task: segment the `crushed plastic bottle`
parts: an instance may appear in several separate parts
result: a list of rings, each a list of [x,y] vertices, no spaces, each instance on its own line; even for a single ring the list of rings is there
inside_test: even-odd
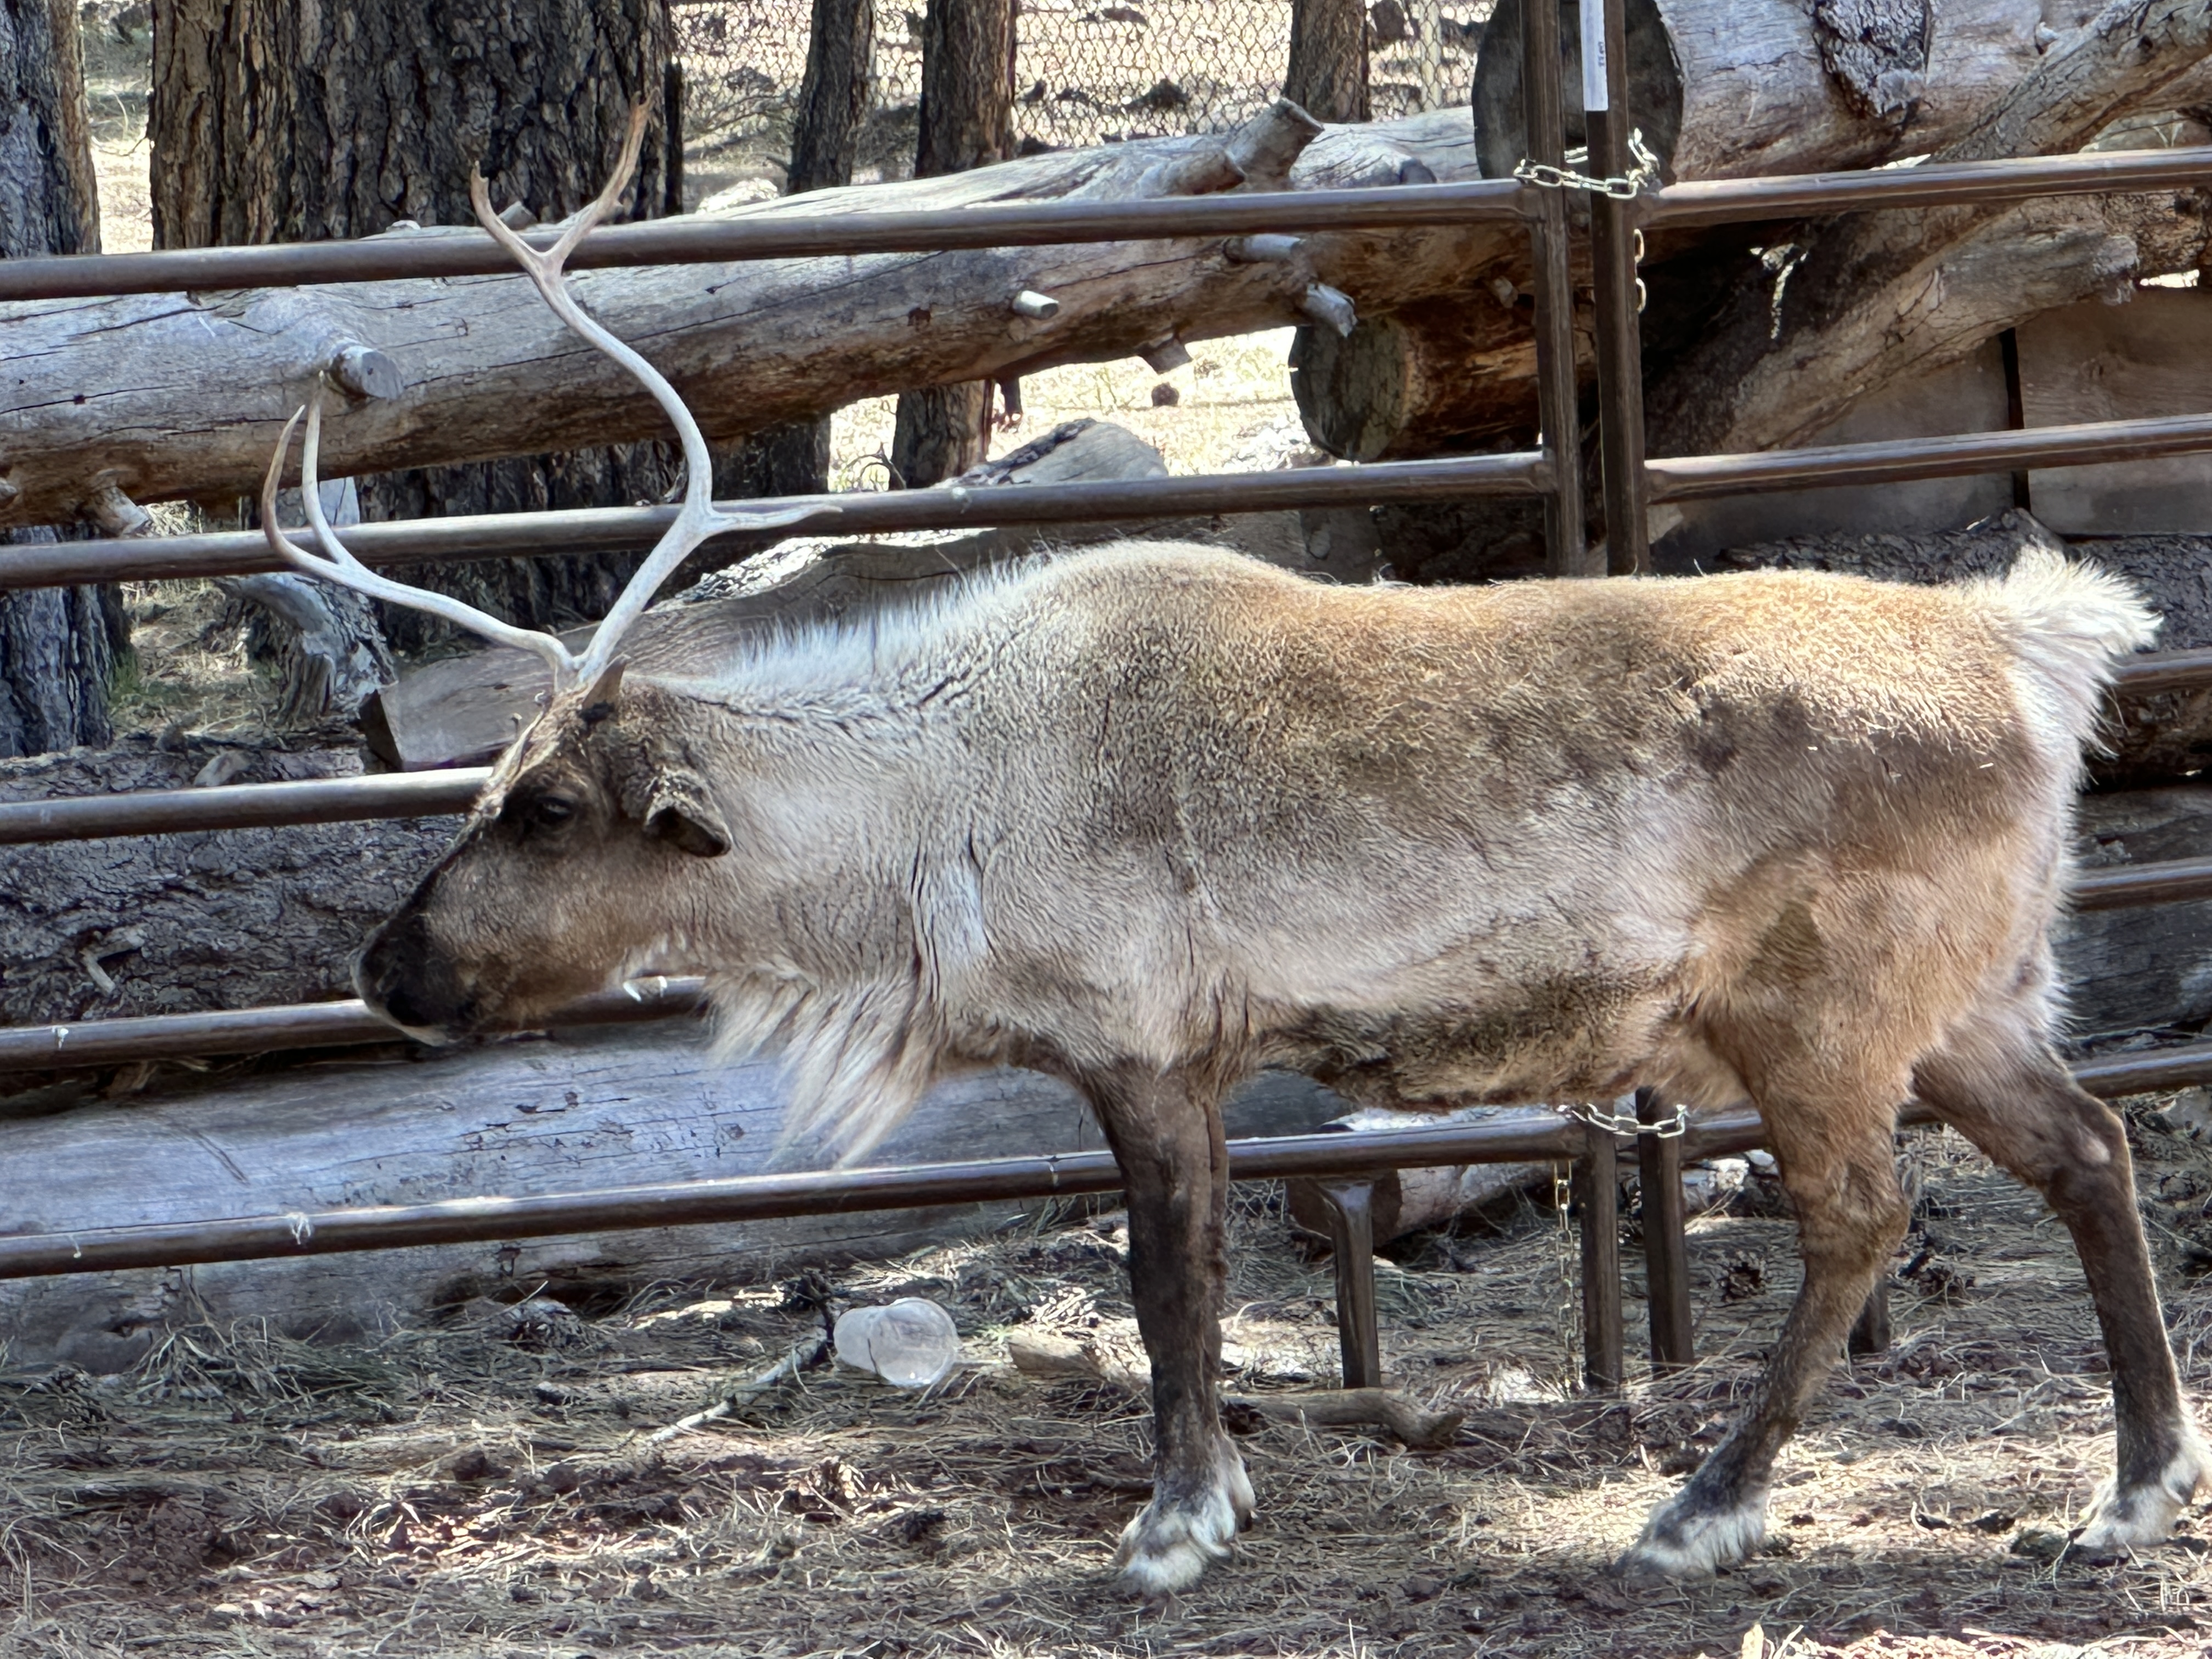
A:
[[[837,1318],[833,1334],[837,1358],[846,1365],[872,1372],[897,1388],[928,1389],[945,1376],[961,1358],[961,1344],[951,1316],[940,1305],[923,1298],[908,1297],[884,1305],[852,1309]]]

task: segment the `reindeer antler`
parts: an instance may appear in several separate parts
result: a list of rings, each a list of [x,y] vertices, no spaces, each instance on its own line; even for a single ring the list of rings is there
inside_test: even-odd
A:
[[[480,223],[518,262],[551,309],[568,326],[629,372],[649,392],[678,430],[685,460],[685,493],[680,511],[596,630],[586,652],[578,657],[550,633],[515,627],[453,598],[392,580],[371,572],[347,550],[327,520],[319,498],[319,393],[289,420],[264,481],[261,502],[263,525],[270,546],[293,568],[375,598],[433,614],[498,642],[532,651],[547,660],[556,688],[592,681],[610,665],[623,636],[665,580],[701,543],[720,533],[782,526],[837,508],[817,506],[769,510],[722,512],[711,501],[711,457],[698,423],[669,381],[642,356],[584,312],[566,286],[564,261],[589,233],[612,213],[635,173],[650,112],[643,105],[634,108],[618,163],[602,191],[569,222],[554,245],[541,251],[530,246],[491,210],[486,181],[472,168],[470,198]],[[308,520],[323,557],[291,541],[278,526],[275,501],[285,457],[303,414],[307,423],[301,454],[302,490]]]

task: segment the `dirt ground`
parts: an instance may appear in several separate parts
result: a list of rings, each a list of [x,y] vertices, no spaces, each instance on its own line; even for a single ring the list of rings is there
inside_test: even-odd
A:
[[[1009,1331],[1052,1330],[1133,1351],[1117,1215],[1045,1213],[980,1243],[777,1284],[657,1291],[616,1310],[471,1304],[443,1325],[363,1346],[317,1348],[249,1330],[181,1329],[124,1376],[10,1376],[0,1388],[0,1565],[14,1613],[0,1656],[185,1654],[977,1656],[2177,1656],[2212,1651],[2212,1514],[2196,1507],[2172,1543],[2115,1566],[2058,1554],[2111,1454],[2108,1388],[2077,1265],[2051,1217],[1949,1135],[1921,1133],[1904,1155],[1921,1193],[1895,1284],[1893,1347],[1840,1372],[1782,1465],[1765,1550],[1709,1584],[1629,1594],[1605,1569],[1745,1395],[1797,1281],[1791,1224],[1759,1182],[1692,1225],[1700,1364],[1606,1400],[1571,1389],[1572,1259],[1559,1214],[1538,1201],[1498,1224],[1414,1240],[1382,1270],[1385,1365],[1393,1384],[1468,1416],[1450,1450],[1418,1455],[1361,1432],[1264,1425],[1243,1438],[1261,1510],[1236,1555],[1188,1595],[1145,1607],[1107,1583],[1113,1538],[1146,1496],[1149,1423],[1144,1401],[1111,1384],[1031,1380],[1004,1363]],[[1239,1189],[1228,1359],[1242,1390],[1331,1382],[1335,1342],[1328,1270],[1295,1249],[1273,1188]],[[826,1310],[908,1293],[935,1297],[955,1312],[969,1363],[926,1397],[826,1364],[665,1444],[649,1437],[819,1336]],[[2131,1103],[2143,1194],[2186,1376],[2200,1395],[2212,1380],[2211,1220],[2212,1151],[2144,1101]],[[2174,1117],[2207,1119],[2201,1091]]]

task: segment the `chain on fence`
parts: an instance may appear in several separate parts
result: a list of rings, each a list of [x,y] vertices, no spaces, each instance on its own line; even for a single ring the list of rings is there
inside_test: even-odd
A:
[[[1070,148],[1139,137],[1221,131],[1235,125],[1279,94],[1290,47],[1291,0],[1021,0],[1016,22],[1014,132],[1023,149]],[[787,137],[804,73],[810,15],[809,0],[677,0],[678,49],[685,70],[687,132],[694,143],[763,143],[772,150]],[[1371,112],[1378,119],[1468,102],[1475,56],[1492,0],[1372,0],[1367,28]],[[897,178],[910,168],[921,70],[922,11],[899,0],[879,0],[872,70],[872,113],[859,149],[862,178]]]

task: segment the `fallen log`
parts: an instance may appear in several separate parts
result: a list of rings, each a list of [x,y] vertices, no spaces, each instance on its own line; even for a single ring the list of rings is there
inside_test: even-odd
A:
[[[140,501],[182,496],[228,501],[257,488],[283,422],[327,368],[374,361],[325,425],[325,471],[328,477],[661,436],[665,424],[631,377],[570,337],[521,277],[501,276],[0,305],[11,371],[0,392],[0,526],[65,521],[105,484]],[[793,259],[579,272],[573,283],[582,303],[625,338],[643,342],[718,443],[902,388],[986,378],[1004,381],[1058,362],[1110,360],[1199,338],[1253,331],[1298,320],[1316,283],[1383,311],[1457,287],[1470,272],[1524,253],[1517,226],[1486,223],[1456,228],[1309,237],[1262,258],[1221,239]],[[1457,110],[1321,133],[1294,106],[1278,105],[1236,134],[1139,142],[1037,155],[944,178],[826,191],[729,210],[744,218],[899,210],[954,212],[971,204],[1073,197],[1113,199],[1216,191],[1242,184],[1311,190],[1478,176],[1467,118]],[[1015,308],[1025,291],[1058,302],[1048,316]]]
[[[805,1164],[778,1149],[782,1095],[770,1062],[717,1065],[696,1021],[515,1041],[472,1049],[361,1055],[5,1123],[10,1182],[0,1200],[0,1233],[30,1234],[492,1194],[513,1196],[787,1171]],[[975,1205],[324,1255],[0,1282],[0,1321],[14,1364],[63,1359],[100,1371],[127,1366],[168,1322],[264,1320],[287,1334],[339,1340],[428,1318],[480,1298],[516,1302],[541,1291],[586,1310],[619,1303],[649,1283],[756,1278],[809,1263],[893,1256],[932,1242],[987,1232],[1025,1206]],[[1071,1089],[1030,1073],[994,1072],[947,1082],[932,1093],[876,1158],[882,1165],[1097,1149],[1102,1142],[1087,1109]],[[1270,1074],[1241,1093],[1231,1107],[1231,1134],[1295,1133],[1343,1109],[1340,1102],[1303,1079]]]
[[[2027,0],[1906,0],[1885,5],[1865,0],[1630,0],[1626,10],[1629,110],[1668,179],[1742,177],[1869,167],[1950,143],[2039,64],[2043,9]],[[1522,141],[1521,0],[1498,0],[1473,81],[1478,152],[1486,176],[1507,177],[1527,152]],[[1584,143],[1577,0],[1559,0],[1570,146]]]
[[[2051,199],[2014,207],[1974,205],[1863,213],[1792,235],[1764,282],[1741,269],[1726,301],[1652,382],[1647,405],[1653,453],[1731,453],[1806,441],[1867,393],[1965,356],[1985,340],[2042,312],[2090,298],[2124,299],[2133,281],[2164,270],[2195,269],[2207,248],[2206,204],[2200,192],[2151,197]],[[2078,151],[2130,112],[2173,107],[2212,50],[2212,0],[2114,3],[2087,27],[2056,40],[2031,71],[1934,155],[1936,161],[1964,161]]]

